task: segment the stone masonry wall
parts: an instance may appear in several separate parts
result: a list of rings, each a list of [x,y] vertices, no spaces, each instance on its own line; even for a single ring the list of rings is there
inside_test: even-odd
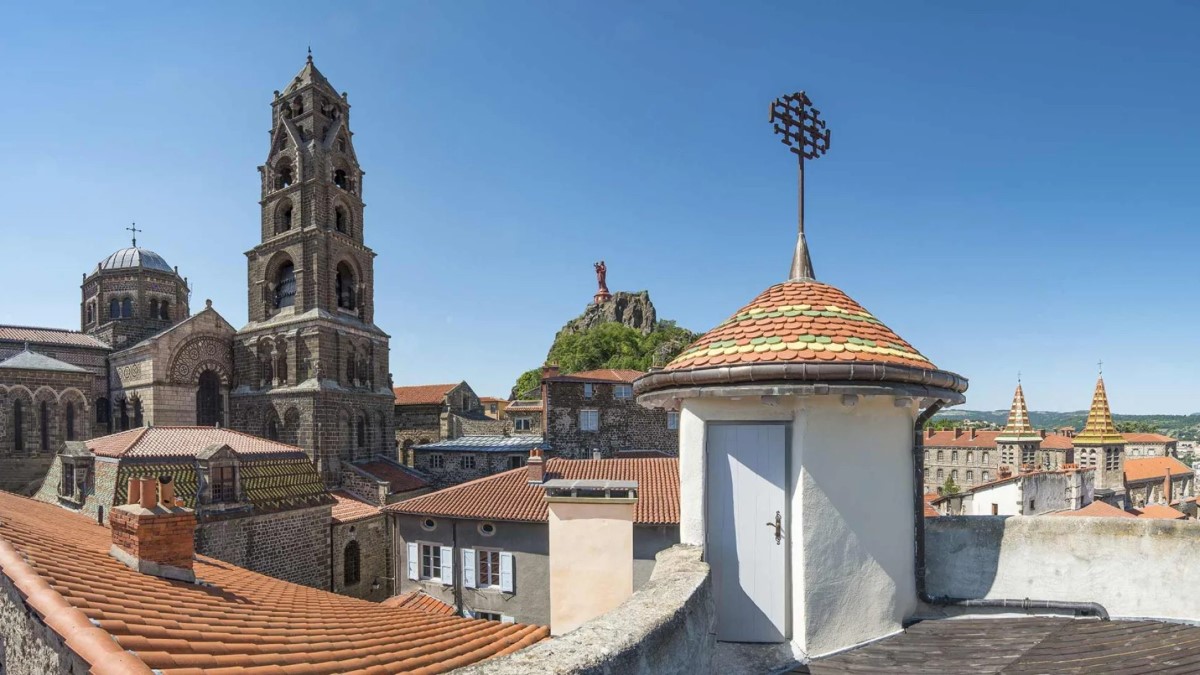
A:
[[[0,489],[12,491],[26,491],[43,476],[55,455],[64,449],[68,434],[66,426],[68,404],[73,408],[75,441],[92,438],[94,410],[90,397],[93,375],[89,373],[4,369],[0,374],[0,420],[0,466],[7,470],[0,474]],[[20,427],[23,448],[17,451],[17,416],[15,411],[18,400],[21,404]],[[46,410],[46,432],[43,445],[42,403]]]
[[[88,664],[67,648],[62,638],[49,628],[25,603],[24,597],[5,575],[0,575],[0,675],[43,675],[50,673],[82,675],[90,671]]]
[[[391,539],[385,515],[381,514],[374,517],[331,527],[333,558],[333,591],[341,594],[378,602],[391,596],[394,582],[387,578],[397,576],[392,573]],[[358,542],[360,554],[360,574],[358,583],[346,584],[344,564],[344,552],[351,541]],[[379,589],[373,591],[370,586],[378,579]]]
[[[585,383],[571,381],[545,382],[547,420],[546,441],[551,451],[558,456],[577,458],[589,458],[593,449],[599,449],[604,457],[613,457],[618,450],[659,450],[675,456],[678,452],[678,429],[668,429],[668,412],[660,409],[648,409],[638,404],[634,398],[618,399],[614,397],[615,384],[611,383],[593,383],[593,397],[585,399]],[[592,432],[580,431],[580,414],[581,410],[599,410],[599,430]]]
[[[198,552],[253,571],[314,588],[328,588],[330,570],[329,539],[331,506],[308,508],[256,516],[200,523],[196,531],[196,548]]]
[[[431,476],[438,487],[454,485],[467,481],[492,475],[524,464],[528,454],[520,452],[504,453],[447,451],[432,451],[412,450],[414,460],[413,467]],[[436,454],[442,456],[442,465],[439,469],[433,465],[433,458]],[[470,467],[470,459],[465,458],[473,458],[474,468]],[[519,465],[509,463],[520,461]]]
[[[374,505],[381,506],[387,503],[386,501],[390,486],[386,481],[379,480],[367,475],[356,469],[351,465],[343,466],[342,475],[342,487]]]

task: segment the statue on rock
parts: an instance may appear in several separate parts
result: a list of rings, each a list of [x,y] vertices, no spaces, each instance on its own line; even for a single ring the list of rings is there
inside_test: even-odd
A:
[[[606,277],[607,269],[604,261],[602,260],[594,264],[598,285],[598,290],[594,297],[595,304],[601,304],[608,301],[612,296],[606,284]]]

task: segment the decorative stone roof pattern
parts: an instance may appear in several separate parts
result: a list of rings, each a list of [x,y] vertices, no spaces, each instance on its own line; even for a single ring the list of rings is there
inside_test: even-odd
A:
[[[89,335],[83,333],[61,329],[4,325],[0,325],[0,341],[11,341],[60,346],[85,347],[109,350],[109,345]]]
[[[728,319],[702,336],[667,365],[667,371],[749,363],[850,361],[900,365],[931,370],[935,366],[908,343],[841,291],[820,281],[783,282],[772,286]]]
[[[368,473],[380,480],[387,481],[390,486],[390,492],[395,493],[412,491],[430,486],[430,482],[410,469],[385,460],[376,460],[354,465],[359,469]]]
[[[1166,477],[1168,472],[1173,476],[1191,475],[1194,471],[1182,462],[1172,457],[1159,456],[1156,457],[1127,458],[1124,465],[1124,476],[1126,482],[1136,482],[1153,479],[1160,480]]]
[[[379,507],[369,503],[346,491],[335,491],[331,494],[336,501],[333,506],[331,516],[334,524],[344,524],[358,521],[381,515],[381,511]]]
[[[1040,440],[1040,434],[1031,426],[1022,387],[1018,383],[1006,425],[996,440],[1002,442],[1024,442]]]
[[[1092,403],[1083,430],[1074,437],[1074,445],[1082,445],[1124,444],[1125,439],[1117,430],[1111,414],[1102,376],[1097,381]]]
[[[391,597],[383,601],[381,605],[392,607],[400,607],[424,612],[437,615],[456,615],[457,613],[454,607],[422,591],[418,590],[405,594]]]
[[[548,636],[547,628],[444,616],[351,598],[270,578],[202,555],[196,555],[195,572],[202,585],[173,581],[136,572],[109,556],[111,532],[90,519],[50,505],[0,491],[0,570],[27,597],[27,605],[97,672],[158,673],[162,675],[302,673],[440,673],[523,648]]]
[[[596,382],[631,383],[646,373],[641,371],[628,369],[598,369],[545,378],[545,381],[554,382]]]
[[[394,387],[395,405],[426,405],[443,403],[445,396],[460,383],[419,385]]]
[[[47,371],[87,373],[88,371],[79,367],[26,349],[7,359],[0,362],[0,368]]]
[[[129,247],[118,250],[97,264],[96,271],[132,268],[146,268],[170,273],[174,272],[173,268],[168,264],[162,256],[148,249],[137,247]]]
[[[495,435],[480,435],[476,436],[467,436],[414,446],[414,450],[429,451],[458,451],[481,452],[510,453],[526,453],[535,448],[544,448],[543,436],[537,435],[515,435],[511,436]]]
[[[87,444],[94,454],[99,456],[133,458],[164,457],[194,457],[210,445],[217,444],[227,445],[240,455],[296,455],[305,453],[301,448],[227,429],[212,427],[183,427],[160,426],[138,428],[89,440]]]
[[[335,500],[327,491],[312,462],[303,454],[289,456],[266,455],[239,464],[239,481],[244,499],[260,513],[335,504]],[[118,468],[116,482],[113,487],[114,505],[127,502],[128,479],[136,477],[171,475],[175,486],[176,496],[184,500],[188,508],[196,508],[199,482],[193,458],[169,457],[149,461],[123,459]]]
[[[547,522],[548,515],[542,484],[528,484],[529,471],[525,467],[464,483],[422,496],[385,506],[384,510],[396,513],[491,520],[533,522]],[[635,508],[634,523],[644,525],[677,525],[679,521],[679,487],[678,460],[673,458],[574,460],[552,458],[545,463],[545,480],[560,479],[587,480],[633,480],[638,482],[638,500]]]

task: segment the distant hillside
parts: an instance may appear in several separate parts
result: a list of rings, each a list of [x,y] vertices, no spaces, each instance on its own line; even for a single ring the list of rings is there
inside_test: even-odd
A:
[[[1151,428],[1160,433],[1184,440],[1200,440],[1200,412],[1188,415],[1167,415],[1163,414],[1141,415],[1131,415],[1113,414],[1114,421],[1119,425],[1126,423],[1133,423],[1140,427]],[[1087,410],[1066,412],[1042,411],[1029,411],[1031,425],[1037,428],[1054,429],[1059,427],[1070,426],[1078,430],[1082,428],[1087,416]],[[952,409],[935,415],[934,420],[943,422],[962,421],[980,422],[1001,427],[1006,423],[1008,410],[983,411]]]

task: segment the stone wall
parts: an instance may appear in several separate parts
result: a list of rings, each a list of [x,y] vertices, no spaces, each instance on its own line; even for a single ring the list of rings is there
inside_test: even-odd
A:
[[[328,588],[330,579],[330,532],[331,506],[322,506],[247,517],[201,523],[196,529],[196,548],[198,552],[253,571],[314,588]]]
[[[488,476],[524,465],[528,453],[522,452],[501,453],[495,452],[475,452],[413,449],[409,452],[412,458],[411,466],[429,475],[438,487],[454,485],[467,481]],[[434,464],[434,456],[441,456],[442,466],[437,468]]]
[[[0,465],[4,470],[0,475],[0,489],[27,492],[43,476],[55,455],[63,450],[69,437],[75,440],[86,440],[92,437],[94,413],[91,388],[94,377],[92,373],[12,369],[0,369]],[[20,430],[21,449],[17,449],[18,431],[16,405],[20,402]],[[67,429],[68,407],[73,411],[73,433],[69,434]],[[45,434],[43,434],[43,403],[45,411]]]
[[[585,624],[569,634],[537,644],[509,655],[457,670],[464,675],[523,675],[534,672],[555,674],[606,675],[617,673],[624,675],[687,675],[710,672],[715,643],[715,613],[708,565],[701,560],[702,548],[680,545],[661,552],[651,580],[616,609]]]
[[[963,598],[1019,599],[1098,602],[1115,618],[1148,618],[1200,622],[1200,588],[1179,575],[1194,564],[1196,544],[1200,539],[1200,522],[1153,519],[1071,517],[986,517],[943,517],[926,519],[927,588],[930,595]]]
[[[668,411],[641,407],[634,398],[618,399],[614,397],[615,383],[592,383],[593,395],[589,398],[585,397],[585,383],[573,381],[547,381],[544,386],[547,421],[546,428],[546,443],[555,455],[573,458],[589,458],[594,448],[599,449],[604,457],[613,457],[619,450],[659,450],[675,456],[678,452],[678,429],[668,429]],[[592,432],[580,431],[580,414],[581,410],[599,410],[599,430]]]
[[[344,465],[341,475],[342,479],[342,487],[368,502],[378,506],[386,505],[391,486],[387,481],[383,481],[371,476],[351,465]]]
[[[387,578],[396,576],[392,573],[391,556],[391,540],[385,514],[345,524],[335,524],[331,526],[332,547],[332,592],[378,602],[391,596],[394,582]],[[344,565],[346,548],[351,541],[358,543],[360,556],[359,579],[357,583],[347,584]],[[376,591],[371,588],[376,579],[380,585]]]
[[[45,675],[49,673],[76,673],[81,674],[89,672],[89,665],[68,648],[61,637],[48,627],[27,605],[24,597],[5,575],[0,574],[0,675]]]

